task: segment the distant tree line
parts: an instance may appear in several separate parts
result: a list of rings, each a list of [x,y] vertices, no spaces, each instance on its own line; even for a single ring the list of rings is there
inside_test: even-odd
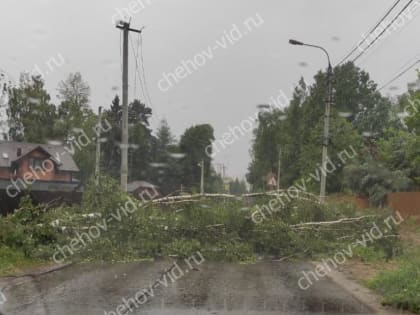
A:
[[[396,101],[383,96],[377,89],[377,84],[371,80],[369,74],[350,62],[334,68],[334,102],[331,115],[328,155],[332,159],[351,146],[357,153],[355,157],[337,166],[336,170],[328,175],[327,188],[328,193],[343,192],[350,192],[369,197],[374,204],[381,204],[388,192],[418,189],[420,182],[420,91],[409,91],[400,96]],[[270,173],[277,174],[279,154],[281,159],[280,182],[282,188],[286,188],[301,180],[319,168],[321,160],[327,80],[326,72],[320,71],[315,75],[313,84],[308,86],[302,78],[298,83],[287,108],[260,112],[252,146],[250,163],[247,175],[247,179],[255,191],[267,189],[266,175]],[[307,184],[309,190],[315,193],[319,193],[319,182],[313,181]]]
[[[12,141],[39,143],[57,142],[73,148],[75,160],[81,170],[80,179],[85,182],[93,175],[95,166],[95,128],[99,118],[90,105],[90,87],[79,73],[72,73],[65,80],[60,82],[57,88],[59,105],[53,103],[41,77],[23,73],[17,86],[7,86],[8,98],[7,115],[9,129],[6,137]],[[210,124],[195,125],[187,129],[177,142],[171,132],[168,123],[163,119],[154,136],[149,121],[153,115],[152,110],[136,98],[129,105],[129,181],[144,180],[149,181],[159,186],[165,195],[182,189],[189,191],[199,191],[201,171],[199,164],[204,159],[206,192],[220,192],[224,190],[223,182],[212,166],[212,159],[204,150],[214,141],[214,130]],[[109,126],[103,136],[101,166],[102,172],[119,179],[121,158],[120,145],[121,139],[122,107],[119,96],[115,95],[108,108],[104,108],[103,119]],[[74,144],[83,136],[83,147]]]

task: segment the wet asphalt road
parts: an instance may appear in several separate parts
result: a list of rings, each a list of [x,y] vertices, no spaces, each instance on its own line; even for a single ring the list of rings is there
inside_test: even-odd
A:
[[[302,263],[263,262],[252,265],[222,264],[204,262],[196,268],[191,269],[180,263],[179,265],[184,271],[173,283],[167,276],[167,282],[162,282],[168,274],[164,272],[171,264],[168,260],[150,263],[138,263],[107,265],[88,265],[76,266],[34,278],[24,278],[17,280],[15,285],[8,287],[4,292],[7,302],[1,306],[5,315],[31,315],[118,314],[117,309],[121,303],[120,310],[124,309],[122,298],[127,300],[143,289],[149,290],[154,285],[152,296],[146,294],[141,296],[142,305],[128,304],[130,308],[119,314],[169,314],[173,315],[184,314],[364,314],[374,314],[340,287],[326,279],[322,279],[306,290],[300,289],[297,283],[302,270],[311,270],[311,265]]]

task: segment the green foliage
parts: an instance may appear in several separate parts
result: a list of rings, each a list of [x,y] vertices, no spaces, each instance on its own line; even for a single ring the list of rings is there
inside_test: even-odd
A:
[[[384,250],[383,249],[377,250],[373,247],[366,247],[360,246],[353,249],[354,256],[353,257],[365,262],[374,262],[381,261],[385,260],[386,256],[386,254]]]
[[[412,256],[407,256],[402,262],[401,266],[396,270],[382,272],[370,282],[370,287],[377,290],[382,293],[384,297],[383,302],[384,304],[393,306],[401,309],[405,309],[415,313],[420,313],[420,261],[418,253],[412,253]]]
[[[128,157],[129,181],[142,180],[152,180],[153,176],[153,169],[150,164],[157,161],[153,160],[156,140],[152,135],[149,126],[149,120],[152,114],[152,110],[139,100],[136,99],[128,105],[129,140]],[[102,136],[107,140],[102,147],[102,167],[107,174],[115,178],[119,178],[121,165],[121,151],[120,147],[121,141],[122,131],[121,127],[122,123],[122,108],[119,97],[116,95],[111,104],[110,109],[105,110],[103,117],[105,121],[109,124],[110,130]]]
[[[120,103],[120,99],[117,94],[113,100],[111,104],[109,109],[105,110],[103,114],[103,119],[107,121],[111,126],[111,130],[104,136],[107,141],[102,144],[102,148],[101,152],[102,154],[101,165],[105,172],[116,179],[119,175],[121,164],[121,160],[120,149],[118,145],[121,141],[122,107]]]
[[[180,150],[175,143],[175,139],[166,120],[162,120],[157,130],[154,145],[155,147],[153,152],[154,156],[153,163],[154,170],[152,173],[153,182],[159,186],[161,191],[164,195],[169,194],[178,189],[182,183],[182,167],[178,160],[173,158],[172,154]]]
[[[266,177],[269,172],[277,174],[279,153],[281,149],[281,187],[288,187],[301,178],[315,171],[321,161],[323,137],[325,103],[327,87],[327,77],[325,72],[319,72],[315,77],[315,81],[309,88],[301,78],[287,107],[281,110],[275,109],[270,112],[263,112],[259,114],[258,125],[254,132],[254,140],[251,153],[252,160],[250,164],[247,179],[253,186],[254,190],[266,189]],[[376,89],[376,84],[370,79],[368,74],[351,63],[347,63],[334,69],[335,102],[332,108],[330,120],[330,131],[328,153],[330,158],[335,158],[341,152],[352,146],[359,154],[363,144],[363,136],[367,135],[377,137],[382,136],[385,127],[395,126],[396,115],[391,115],[391,106],[388,100],[382,97]],[[332,192],[343,191],[343,165],[341,165],[329,176],[327,191]],[[313,190],[318,189],[318,183],[313,182],[309,188]]]
[[[152,169],[150,165],[153,161],[153,157],[152,153],[155,139],[152,136],[148,121],[152,114],[152,109],[148,107],[139,100],[135,99],[131,104],[130,102],[128,111],[129,119],[129,143],[131,146],[129,149],[129,159],[128,163],[129,175],[129,181],[140,180],[151,180],[152,174],[151,176]]]
[[[182,166],[183,178],[183,184],[188,187],[199,186],[201,174],[201,169],[199,165],[203,159],[204,161],[204,175],[208,178],[211,172],[211,144],[214,139],[214,131],[212,126],[208,124],[201,124],[203,125],[198,125],[188,128],[181,137],[179,146],[181,152],[185,155],[180,162]]]
[[[230,194],[237,195],[247,194],[247,189],[246,182],[243,180],[239,180],[237,177],[234,181],[230,182],[229,186],[229,190]]]
[[[252,244],[244,243],[237,239],[228,239],[226,240],[221,240],[216,244],[206,244],[202,251],[203,256],[210,260],[218,261],[237,262],[251,262],[255,260],[255,253]]]
[[[415,184],[420,185],[420,136],[408,132],[403,130],[389,129],[383,138],[378,141],[378,152],[379,154],[378,159],[384,163],[386,167],[393,171],[399,170],[404,172]]]
[[[407,125],[409,132],[418,136],[420,135],[420,90],[418,89],[416,90],[412,90],[401,96],[399,100],[399,106],[403,113],[407,114],[403,122]],[[418,77],[420,77],[420,73],[418,71]]]
[[[286,114],[282,111],[276,109],[271,112],[263,112],[258,115],[258,128],[254,130],[254,137],[255,139],[251,151],[251,158],[252,158],[247,177],[248,182],[252,184],[254,190],[263,189],[266,187],[266,178],[269,173],[273,173],[277,174],[277,170],[279,151],[281,149],[283,153],[287,154],[287,149],[283,147],[286,142],[284,138],[288,133],[284,130],[285,126],[284,119]],[[286,170],[283,174],[287,174],[288,159],[283,158],[284,165],[283,169]],[[286,185],[287,183],[283,181],[281,184]],[[283,145],[282,146],[280,149],[279,144]]]
[[[385,201],[386,196],[389,192],[402,191],[408,190],[411,186],[411,181],[407,176],[406,172],[402,170],[398,170],[392,171],[375,161],[370,159],[361,164],[354,164],[350,165],[345,168],[345,178],[344,185],[352,191],[362,196],[369,197],[370,203],[375,206],[383,206]]]
[[[22,267],[31,263],[31,262],[25,255],[21,250],[13,249],[6,246],[0,244],[0,275],[7,275],[13,273],[17,268]]]
[[[50,96],[44,87],[44,82],[41,77],[22,74],[18,88],[5,83],[1,83],[1,96],[7,95],[8,103],[9,135],[12,140],[46,144],[50,141],[56,141],[64,144],[72,155],[80,170],[79,180],[84,184],[94,174],[96,141],[99,136],[103,140],[101,156],[101,169],[108,175],[119,179],[121,163],[122,108],[119,97],[115,96],[109,109],[105,109],[99,132],[97,116],[90,107],[90,87],[79,72],[69,74],[67,78],[59,83],[57,91],[59,102],[57,106],[51,103]],[[195,126],[187,129],[181,138],[180,143],[176,143],[166,121],[162,121],[155,137],[152,133],[149,122],[153,111],[139,100],[135,98],[128,106],[129,140],[128,159],[129,181],[145,180],[161,186],[162,192],[168,194],[178,190],[182,185],[189,190],[198,190],[200,181],[200,171],[197,165],[201,159],[205,159],[206,192],[223,192],[222,180],[214,171],[211,165],[211,143],[214,139],[213,128],[207,124]]]
[[[24,254],[26,258],[39,259],[45,260],[50,258],[53,253],[53,249],[56,244],[64,239],[62,236],[52,224],[51,216],[43,210],[42,206],[34,206],[30,201],[29,197],[24,197],[15,213],[4,218],[0,218],[0,244],[20,251]]]
[[[129,196],[121,191],[119,183],[114,179],[108,176],[103,175],[100,179],[100,184],[99,188],[96,187],[94,178],[91,177],[86,186],[83,196],[82,203],[80,208],[82,213],[86,214],[91,213],[98,212],[102,215],[109,215],[113,211],[119,207]]]
[[[167,255],[175,255],[181,258],[185,258],[189,257],[194,254],[198,251],[202,250],[202,246],[200,242],[199,241],[194,239],[191,240],[187,239],[176,239],[170,243],[166,244],[165,245],[163,249],[163,253]]]
[[[23,141],[37,143],[44,143],[48,140],[53,138],[54,135],[52,122],[57,118],[55,106],[51,102],[50,96],[44,88],[44,82],[41,77],[33,76],[26,73],[21,75],[19,87],[9,87],[9,105],[7,112],[10,127],[9,132],[10,138],[16,141]]]
[[[304,200],[291,200],[258,224],[253,222],[252,216],[256,209],[268,205],[271,199],[264,197],[257,200],[254,206],[246,207],[243,201],[234,199],[220,200],[202,198],[196,202],[159,206],[152,203],[141,203],[120,192],[116,181],[103,176],[100,188],[95,187],[94,181],[90,180],[81,206],[63,207],[45,210],[42,206],[33,206],[28,198],[24,198],[19,209],[15,214],[0,219],[0,245],[23,253],[25,258],[39,260],[51,259],[58,248],[68,247],[83,233],[89,233],[92,227],[107,226],[97,236],[88,240],[85,234],[85,243],[66,258],[73,261],[129,261],[156,258],[166,256],[188,257],[199,250],[208,260],[253,262],[257,256],[266,257],[312,257],[323,254],[331,254],[353,242],[376,222],[380,225],[382,217],[374,218],[337,228],[319,227],[297,228],[292,226],[307,222],[329,221],[356,215],[354,208],[334,205],[328,206]],[[374,246],[375,250],[385,252],[394,246],[393,240],[387,238],[377,242]],[[398,231],[389,231],[394,234]]]

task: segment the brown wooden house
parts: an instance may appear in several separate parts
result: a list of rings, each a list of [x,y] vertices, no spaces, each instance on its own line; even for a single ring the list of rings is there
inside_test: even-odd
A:
[[[26,143],[18,142],[0,141],[0,211],[4,212],[14,208],[23,192],[29,190],[31,195],[35,201],[46,202],[58,197],[69,198],[75,198],[74,194],[80,185],[78,178],[79,169],[73,159],[72,155],[62,146]]]

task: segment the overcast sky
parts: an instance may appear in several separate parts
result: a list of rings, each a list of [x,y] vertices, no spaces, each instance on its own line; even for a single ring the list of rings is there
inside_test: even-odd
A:
[[[121,92],[120,31],[114,27],[113,20],[119,19],[117,12],[122,12],[131,6],[133,14],[131,24],[135,29],[145,26],[143,33],[144,66],[147,84],[152,104],[146,102],[160,118],[166,118],[175,135],[179,136],[188,127],[194,124],[209,123],[214,126],[216,138],[255,114],[258,104],[266,103],[282,89],[288,96],[301,75],[310,83],[317,70],[327,65],[321,51],[304,47],[289,46],[288,39],[293,38],[323,46],[329,50],[334,64],[338,62],[373,26],[392,4],[395,0],[253,0],[115,0],[19,0],[0,0],[0,7],[0,67],[16,80],[20,72],[38,67],[44,74],[47,88],[53,97],[56,93],[57,84],[71,72],[80,71],[92,89],[91,103],[94,110],[99,106],[108,107],[114,95]],[[401,27],[382,40],[356,63],[369,72],[374,80],[380,84],[386,82],[407,63],[420,56],[420,42],[418,38],[420,8],[417,7],[412,19],[405,18]],[[248,132],[217,154],[216,161],[226,165],[228,175],[243,177],[247,170],[252,132]],[[139,83],[135,88],[133,51],[130,47],[130,99],[141,96]],[[407,83],[417,78],[413,69],[393,84],[398,90],[388,91],[393,94],[404,92]],[[181,79],[171,87],[163,81],[163,74],[174,73],[178,66],[184,67],[184,72],[178,70]],[[188,60],[197,61],[195,70],[190,62],[188,71],[181,63]],[[51,68],[46,64],[53,58],[60,64]],[[251,17],[259,24],[254,26],[245,22]],[[232,30],[235,25],[242,35],[240,39]],[[132,42],[136,52],[137,36],[133,34]]]

